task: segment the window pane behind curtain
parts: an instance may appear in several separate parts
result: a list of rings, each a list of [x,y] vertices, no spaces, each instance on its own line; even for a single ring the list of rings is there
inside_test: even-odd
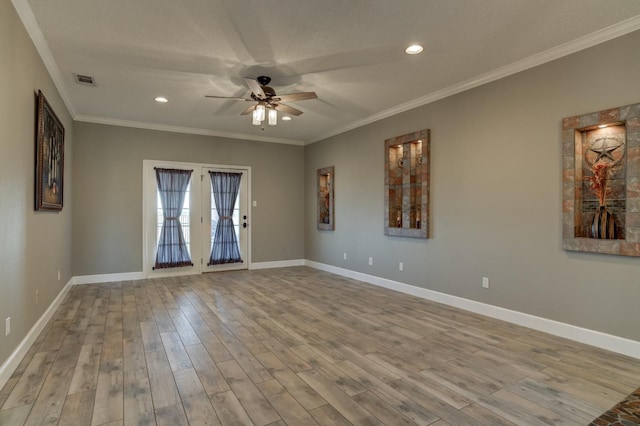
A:
[[[243,261],[240,252],[233,218],[234,208],[237,202],[238,194],[242,173],[209,172],[210,174],[213,196],[215,203],[217,214],[217,219],[210,257],[208,265],[235,263],[239,263]]]
[[[154,269],[188,266],[193,266],[185,239],[180,219],[185,201],[187,190],[189,186],[192,170],[168,169],[156,168],[156,180],[163,216]]]
[[[213,246],[213,244],[215,237],[215,233],[219,217],[216,206],[215,202],[215,198],[213,194],[213,188],[211,188],[211,234],[210,251]],[[240,236],[240,208],[239,204],[240,197],[237,197],[232,216],[236,237],[239,242]]]
[[[187,188],[183,205],[182,213],[179,219],[180,223],[181,223],[185,242],[187,249],[190,255],[190,199],[191,181]],[[162,206],[159,189],[157,192],[157,236],[156,243],[158,244],[160,241],[162,227],[164,219]]]

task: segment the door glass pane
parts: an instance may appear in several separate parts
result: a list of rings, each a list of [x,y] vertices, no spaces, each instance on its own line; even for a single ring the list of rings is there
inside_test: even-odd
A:
[[[189,182],[185,196],[182,213],[179,219],[182,226],[184,236],[189,255],[191,255],[190,240],[190,198],[191,182]],[[157,208],[157,216],[156,239],[156,248],[160,240],[161,231],[164,219],[161,200],[159,191],[157,189],[157,202],[156,200]]]
[[[215,236],[215,232],[217,224],[219,220],[219,216],[217,212],[214,195],[213,194],[213,188],[210,188],[211,210],[210,250],[213,246]],[[236,199],[232,217],[233,222],[237,240],[240,241],[240,214],[239,207],[240,193],[239,191]]]

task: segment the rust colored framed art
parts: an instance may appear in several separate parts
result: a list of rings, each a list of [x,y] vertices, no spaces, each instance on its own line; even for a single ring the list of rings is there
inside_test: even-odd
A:
[[[317,170],[317,209],[318,213],[317,222],[317,229],[322,230],[335,230],[334,194],[335,170],[333,166],[322,168]]]
[[[640,257],[640,104],[633,104],[576,116],[565,117],[562,122],[563,175],[563,249],[568,250]]]

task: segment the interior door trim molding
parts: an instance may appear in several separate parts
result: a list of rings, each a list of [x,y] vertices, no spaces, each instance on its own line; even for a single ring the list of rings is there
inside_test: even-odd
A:
[[[158,278],[174,276],[195,275],[205,272],[199,259],[202,258],[202,263],[208,255],[202,253],[202,237],[199,233],[191,232],[191,254],[193,266],[172,270],[164,269],[156,271],[152,269],[151,253],[153,249],[149,235],[151,228],[155,223],[155,214],[150,211],[149,202],[149,192],[155,193],[156,184],[153,173],[154,167],[164,167],[194,170],[190,192],[191,204],[190,223],[194,225],[202,223],[201,220],[194,221],[194,217],[199,217],[202,210],[201,188],[205,180],[205,169],[232,170],[246,172],[248,211],[252,214],[250,207],[252,198],[251,189],[251,166],[247,166],[224,164],[215,164],[154,160],[144,159],[142,171],[143,175],[142,184],[142,270],[143,278]],[[247,265],[251,265],[251,242],[252,226],[247,229],[247,253],[243,254]],[[197,189],[193,187],[196,182]],[[199,180],[198,175],[202,176]]]

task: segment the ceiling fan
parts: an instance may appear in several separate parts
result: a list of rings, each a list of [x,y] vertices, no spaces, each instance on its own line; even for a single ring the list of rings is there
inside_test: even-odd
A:
[[[277,95],[274,89],[268,86],[271,80],[269,76],[260,76],[255,79],[244,77],[245,82],[251,91],[250,98],[205,95],[205,97],[212,98],[243,101],[256,102],[256,104],[249,107],[242,112],[241,115],[247,115],[253,113],[253,125],[260,125],[268,115],[268,125],[273,125],[277,124],[277,111],[294,116],[299,116],[304,112],[280,102],[293,102],[311,99],[317,99],[316,92],[303,92]]]

